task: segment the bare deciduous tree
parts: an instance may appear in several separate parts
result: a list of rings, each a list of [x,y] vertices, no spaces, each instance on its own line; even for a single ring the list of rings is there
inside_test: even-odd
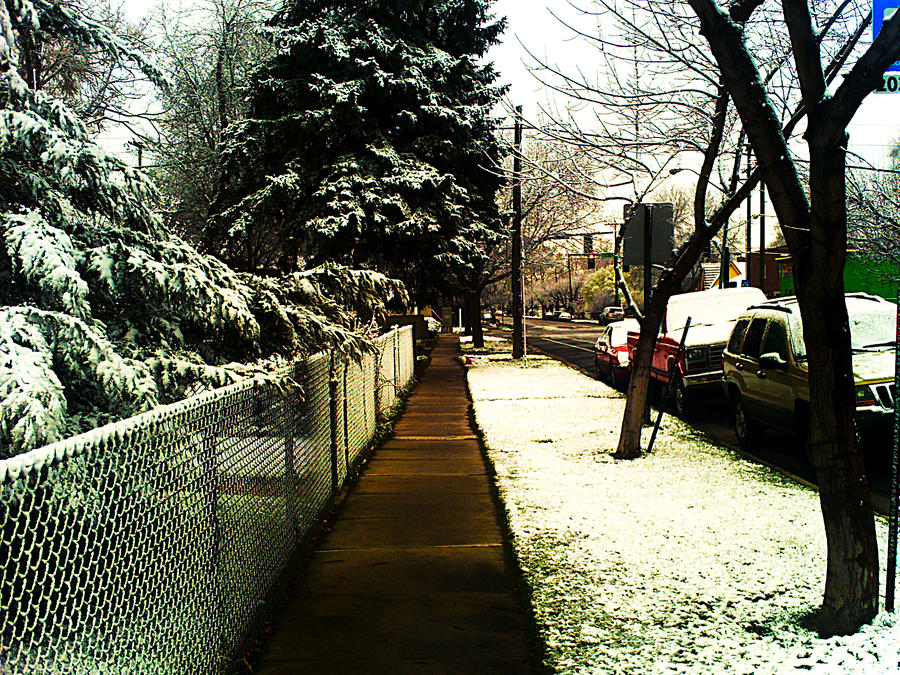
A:
[[[713,0],[688,0],[701,22],[701,33],[708,41],[757,157],[790,252],[808,356],[810,392],[809,454],[815,468],[829,549],[825,590],[820,620],[824,630],[839,633],[852,632],[876,615],[878,604],[878,559],[873,516],[862,457],[856,436],[854,385],[851,360],[849,323],[844,299],[843,270],[847,247],[846,168],[847,126],[867,95],[881,86],[884,71],[900,57],[900,17],[886,21],[880,34],[858,58],[837,86],[829,87],[829,76],[834,70],[825,60],[822,47],[822,24],[815,19],[806,0],[782,0],[778,23],[786,28],[807,121],[804,137],[810,156],[809,185],[807,189],[785,136],[776,104],[772,102],[760,74],[745,27],[763,2],[759,0],[736,1],[727,12]],[[860,22],[856,34],[861,34],[869,19]],[[838,11],[853,3],[843,2]]]
[[[130,128],[139,120],[149,117],[132,104],[145,93],[147,81],[143,74],[119,60],[102,43],[78,40],[78,35],[61,28],[65,15],[119,36],[123,43],[137,49],[146,44],[146,26],[126,21],[121,7],[106,0],[91,3],[84,0],[63,0],[55,5],[58,25],[43,32],[26,25],[15,25],[18,53],[18,67],[26,83],[34,90],[43,90],[65,102],[93,131],[98,132],[111,124],[121,124]]]
[[[646,302],[616,457],[628,458],[640,454],[640,434],[653,344],[667,301],[712,238],[762,176],[765,181],[792,256],[809,357],[811,401],[809,447],[818,478],[829,551],[821,627],[832,632],[851,632],[874,615],[877,607],[878,567],[872,514],[861,456],[855,437],[853,388],[847,316],[843,299],[842,271],[846,247],[845,158],[847,125],[867,93],[880,86],[885,68],[900,56],[900,19],[887,20],[879,37],[860,57],[858,43],[869,22],[863,2],[836,0],[809,4],[804,0],[735,0],[725,7],[712,0],[688,0],[684,2],[596,0],[596,12],[618,20],[618,31],[593,37],[614,71],[638,63],[638,71],[629,82],[612,72],[603,87],[561,74],[563,91],[601,106],[598,132],[572,131],[569,141],[597,148],[642,179],[626,181],[631,185],[651,185],[675,155],[693,152],[703,157],[694,202],[694,235],[677,251]],[[803,119],[810,158],[808,189],[787,140]],[[741,145],[749,140],[760,165],[742,182]],[[712,176],[724,178],[724,197],[711,212],[706,203]],[[613,116],[635,115],[634,132],[615,133],[622,126],[603,119],[609,109]],[[842,67],[854,58],[856,64],[837,82]]]
[[[597,228],[597,216],[592,199],[571,186],[583,185],[589,172],[580,151],[551,140],[535,140],[525,144],[522,151],[522,193],[523,253],[527,275],[533,278],[536,271],[553,252],[544,245],[552,241],[562,241],[574,236],[579,232],[591,231]],[[503,238],[491,246],[490,254],[482,264],[471,269],[467,278],[461,280],[461,286],[468,289],[467,302],[472,323],[473,343],[476,347],[483,346],[483,335],[481,323],[481,295],[487,287],[508,279],[511,274],[511,228],[507,226]],[[500,193],[500,199],[507,204],[511,204],[510,189]],[[512,180],[514,176],[507,165],[503,173]]]
[[[848,173],[847,190],[848,212],[848,240],[850,247],[861,252],[864,256],[878,260],[889,260],[900,267],[900,142],[892,150],[894,159],[892,168],[885,170],[855,170]]]
[[[219,177],[219,147],[223,131],[230,123],[242,119],[247,112],[246,87],[254,69],[273,51],[264,34],[264,23],[274,10],[274,3],[268,0],[202,0],[186,9],[163,5],[158,9],[152,25],[160,62],[172,82],[170,88],[158,96],[162,107],[152,133],[144,132],[144,140],[150,151],[154,165],[152,169],[163,198],[163,208],[175,229],[195,240],[202,240]]]

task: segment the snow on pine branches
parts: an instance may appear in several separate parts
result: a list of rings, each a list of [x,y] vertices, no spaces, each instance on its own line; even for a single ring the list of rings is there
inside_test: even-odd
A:
[[[492,18],[486,0],[375,0],[363,3],[346,0],[290,0],[273,19],[267,31],[278,53],[259,70],[249,89],[249,117],[229,127],[223,138],[222,164],[226,180],[215,204],[211,232],[216,245],[239,265],[276,264],[285,251],[296,249],[313,259],[344,259],[408,277],[419,290],[428,283],[426,271],[434,277],[430,283],[447,286],[452,275],[469,269],[485,257],[484,244],[498,239],[502,224],[495,197],[502,178],[485,168],[497,165],[501,152],[491,111],[504,91],[494,84],[496,73],[482,60],[504,26]]]
[[[155,188],[147,176],[95,145],[82,121],[58,100],[28,85],[19,70],[23,40],[66,38],[91,45],[138,70],[157,84],[165,84],[158,69],[106,28],[49,0],[8,0],[0,4],[0,457],[16,454],[110,420],[130,415],[182,397],[198,385],[219,386],[251,372],[263,372],[266,363],[329,347],[354,355],[367,348],[351,308],[365,308],[378,314],[387,298],[404,292],[399,284],[380,275],[328,265],[276,279],[236,272],[169,233],[154,210]]]

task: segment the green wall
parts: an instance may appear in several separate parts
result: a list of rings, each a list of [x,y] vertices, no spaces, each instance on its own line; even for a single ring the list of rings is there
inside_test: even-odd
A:
[[[847,258],[844,271],[845,292],[864,292],[882,297],[889,300],[896,300],[898,289],[900,285],[900,266],[892,262],[868,260],[851,254]],[[791,260],[787,257],[778,259],[780,286],[781,296],[794,295],[794,289]]]

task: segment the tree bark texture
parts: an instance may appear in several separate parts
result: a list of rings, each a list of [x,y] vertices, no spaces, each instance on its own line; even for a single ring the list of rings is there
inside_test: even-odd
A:
[[[481,294],[480,290],[471,291],[466,291],[469,318],[471,325],[471,331],[473,347],[481,350],[484,346],[484,339],[482,321],[481,304],[480,300]]]
[[[857,438],[855,422],[855,394],[848,318],[844,298],[843,271],[846,246],[845,143],[817,142],[815,122],[811,120],[808,133],[811,155],[810,189],[811,193],[810,245],[801,255],[795,272],[796,290],[802,318],[809,362],[810,404],[809,457],[815,468],[828,546],[828,562],[821,618],[822,627],[827,633],[850,634],[877,614],[878,607],[879,566],[876,533],[862,453]]]
[[[641,456],[641,434],[648,398],[650,382],[650,370],[654,348],[670,293],[660,292],[659,286],[651,292],[649,301],[645,303],[645,309],[640,331],[631,366],[631,377],[629,381],[626,398],[626,403],[618,447],[613,456],[618,459],[632,459]]]

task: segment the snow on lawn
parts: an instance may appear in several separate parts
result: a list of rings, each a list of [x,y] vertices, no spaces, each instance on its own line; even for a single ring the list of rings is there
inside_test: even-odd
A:
[[[484,342],[505,342],[506,340],[500,337],[487,336],[483,336]],[[459,336],[459,343],[472,343],[472,336],[470,335],[468,336]]]
[[[505,356],[482,356],[467,370],[475,413],[497,473],[498,488],[507,509],[519,563],[533,592],[532,601],[547,651],[548,665],[559,672],[602,673],[900,673],[900,623],[885,613],[855,636],[821,639],[802,622],[820,603],[826,564],[824,536],[816,491],[714,445],[677,419],[666,416],[652,454],[635,461],[615,461],[609,455],[616,443],[624,400],[618,392],[554,361],[539,357],[517,366]],[[878,520],[880,551],[885,551],[886,525]]]

